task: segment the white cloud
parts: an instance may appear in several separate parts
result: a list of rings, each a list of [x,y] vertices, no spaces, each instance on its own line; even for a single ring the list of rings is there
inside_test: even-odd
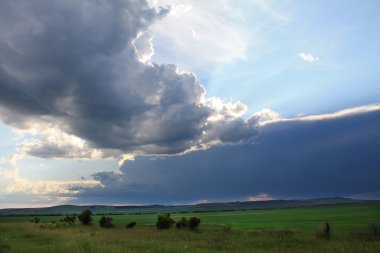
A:
[[[150,33],[146,32],[142,32],[137,35],[137,36],[132,42],[132,43],[135,48],[138,60],[139,60],[144,63],[150,61],[152,57],[154,54],[154,50],[152,42],[153,37]]]
[[[63,131],[60,126],[51,122],[37,121],[32,120],[27,122],[23,129],[14,128],[13,131],[21,136],[20,138],[21,142],[17,146],[20,155],[29,155],[37,157],[50,159],[61,158],[84,159],[120,158],[124,155],[121,151],[94,148],[85,140],[77,136],[69,134]]]
[[[331,119],[346,117],[375,111],[379,111],[380,109],[380,104],[371,104],[373,105],[368,105],[355,107],[341,110],[337,111],[338,112],[324,114],[303,116],[291,118],[281,118],[278,114],[272,111],[272,114],[275,113],[276,116],[273,118],[269,118],[266,120],[260,122],[259,124],[263,126],[264,125],[276,123],[281,122],[285,122],[308,121],[317,121]],[[254,114],[254,116],[258,114]]]
[[[211,98],[207,98],[206,103],[213,111],[213,113],[209,116],[208,121],[229,120],[231,119],[238,118],[244,115],[247,110],[247,106],[239,101],[238,101],[234,103],[223,101],[221,98],[217,97],[209,97]]]
[[[0,199],[2,199],[2,203],[0,207],[9,207],[10,203],[15,204],[13,199],[17,194],[17,200],[23,202],[24,207],[34,203],[41,204],[46,203],[55,204],[66,203],[67,201],[75,199],[75,194],[77,194],[81,188],[86,188],[101,187],[100,181],[92,180],[63,181],[41,180],[37,180],[33,181],[21,176],[16,163],[21,157],[20,155],[12,155],[7,157],[0,157]]]
[[[312,63],[318,61],[319,61],[319,57],[315,56],[311,55],[313,54],[305,53],[300,53],[298,56],[303,60],[307,62]]]
[[[261,122],[273,121],[279,119],[279,113],[267,108],[265,108],[253,114],[248,120],[248,121]]]
[[[251,201],[263,201],[274,200],[273,196],[272,198],[268,193],[259,193],[261,194],[251,196],[246,200]]]
[[[170,62],[174,61],[184,67],[192,70],[206,65],[220,62],[225,63],[233,60],[246,58],[248,47],[248,42],[246,36],[249,33],[239,24],[242,16],[235,13],[239,11],[233,1],[211,1],[167,0],[159,0],[154,4],[161,5],[171,5],[170,13],[162,20],[156,23],[150,28],[150,32],[154,35],[154,43],[162,50],[156,54],[158,61]]]

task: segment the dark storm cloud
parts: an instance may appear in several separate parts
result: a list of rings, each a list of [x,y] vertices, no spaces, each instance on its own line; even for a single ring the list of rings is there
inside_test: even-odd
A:
[[[183,152],[191,148],[208,146],[208,144],[220,141],[237,142],[248,140],[257,133],[255,125],[238,119],[231,124],[229,119],[223,118],[207,126],[208,118],[216,112],[213,108],[203,103],[205,91],[193,73],[182,73],[173,65],[144,64],[138,60],[141,55],[152,53],[149,44],[150,36],[139,36],[154,22],[165,16],[170,8],[151,9],[145,1],[76,1],[47,1],[37,0],[35,1],[0,1],[0,117],[4,122],[17,128],[29,128],[28,122],[43,122],[54,125],[66,133],[77,136],[87,141],[91,147],[103,149],[114,149],[123,152],[138,152],[150,154],[170,154]],[[62,145],[55,143],[39,143],[35,151],[31,145],[26,153],[43,157],[66,155],[68,150],[58,150]],[[54,153],[49,151],[55,144]],[[205,135],[209,130],[213,135]],[[135,44],[140,46],[136,52]],[[134,41],[138,36],[140,41]]]
[[[343,117],[305,121],[301,120],[295,121],[273,123],[263,127],[258,143],[252,144],[220,146],[179,156],[152,159],[152,157],[139,157],[134,161],[127,161],[121,168],[122,174],[104,172],[95,175],[95,180],[100,180],[105,187],[83,191],[78,196],[78,202],[136,203],[162,203],[194,201],[206,199],[213,200],[222,200],[241,199],[264,192],[276,197],[290,198],[330,196],[367,196],[368,194],[380,192],[380,155],[380,110]]]

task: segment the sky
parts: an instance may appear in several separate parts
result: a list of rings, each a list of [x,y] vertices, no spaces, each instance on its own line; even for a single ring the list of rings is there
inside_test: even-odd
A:
[[[18,1],[0,1],[0,208],[50,206],[64,204],[187,204],[220,201],[245,201],[331,197],[347,197],[361,199],[380,199],[380,71],[380,33],[379,1],[375,0],[356,1],[344,0],[327,1],[222,0],[212,1],[190,0],[92,1],[88,0]]]

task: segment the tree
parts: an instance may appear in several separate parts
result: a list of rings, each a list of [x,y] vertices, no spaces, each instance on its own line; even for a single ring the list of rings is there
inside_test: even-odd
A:
[[[110,217],[102,216],[100,220],[99,221],[100,226],[103,228],[110,228],[114,226],[112,223],[112,220],[114,220]]]
[[[176,226],[178,229],[187,228],[188,226],[188,219],[187,221],[186,217],[182,217],[181,220],[180,220],[176,222]]]
[[[156,224],[156,227],[159,229],[167,229],[171,227],[175,222],[170,216],[170,213],[162,213],[164,214],[159,214],[158,217]]]
[[[35,217],[30,221],[34,223],[39,223],[40,222],[40,218],[39,217]]]
[[[91,224],[92,219],[92,215],[93,215],[91,211],[90,210],[86,210],[82,212],[78,217],[78,218],[81,222],[83,225],[87,225]]]
[[[191,217],[188,222],[189,223],[188,227],[189,225],[189,228],[193,230],[198,228],[199,225],[201,221],[200,218],[196,217]]]

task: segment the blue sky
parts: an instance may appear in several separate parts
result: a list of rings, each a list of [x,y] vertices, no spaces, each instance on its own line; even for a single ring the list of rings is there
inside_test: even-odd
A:
[[[137,2],[117,0],[106,3],[84,1],[2,1],[0,7],[0,207],[41,206],[69,203],[87,204],[91,203],[110,204],[193,203],[201,201],[242,200],[335,196],[380,199],[378,159],[379,144],[380,74],[377,69],[380,64],[380,18],[377,14],[380,7],[379,1],[277,1],[263,0],[241,1],[154,0]],[[325,176],[329,178],[329,185],[322,187]],[[191,184],[199,184],[199,189],[191,189]],[[218,156],[227,159],[222,164]]]

